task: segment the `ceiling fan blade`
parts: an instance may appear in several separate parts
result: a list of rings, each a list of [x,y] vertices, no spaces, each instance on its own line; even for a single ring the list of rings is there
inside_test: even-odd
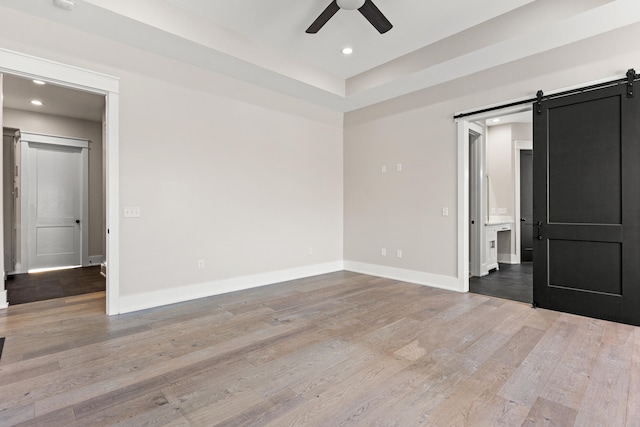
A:
[[[379,33],[383,34],[390,30],[393,26],[384,15],[371,0],[366,0],[363,6],[358,9],[361,13],[379,32]]]
[[[336,0],[333,0],[329,5],[319,16],[311,25],[306,31],[306,33],[313,34],[317,33],[329,20],[340,8],[338,5]]]

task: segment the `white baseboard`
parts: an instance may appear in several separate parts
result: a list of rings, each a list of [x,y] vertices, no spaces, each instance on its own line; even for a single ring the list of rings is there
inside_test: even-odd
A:
[[[449,290],[461,292],[461,281],[455,277],[445,276],[410,270],[372,264],[350,261],[344,261],[344,269],[349,271],[397,280],[412,283]]]
[[[0,290],[0,309],[5,309],[8,307],[7,296],[7,292],[6,290],[2,290],[1,292]]]
[[[499,263],[512,264],[518,264],[520,263],[518,258],[519,257],[514,254],[501,254],[499,252],[497,257]]]
[[[174,288],[134,295],[120,296],[118,304],[120,314],[181,302],[232,292],[283,282],[313,276],[344,270],[344,264],[341,260],[329,263],[313,265],[266,273],[195,284],[182,287]]]
[[[95,255],[93,256],[89,256],[88,258],[89,264],[90,266],[99,265],[105,261],[105,256],[103,255]]]

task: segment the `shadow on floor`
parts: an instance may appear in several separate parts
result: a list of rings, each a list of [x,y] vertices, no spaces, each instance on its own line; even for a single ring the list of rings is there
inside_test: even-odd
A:
[[[13,305],[83,294],[104,291],[106,286],[105,278],[100,275],[100,266],[88,267],[28,274],[20,274],[8,276],[6,283],[7,297],[9,304]]]
[[[482,277],[472,277],[469,281],[470,292],[490,296],[528,303],[532,303],[533,299],[533,262],[527,262],[520,264],[499,264],[499,270],[492,271],[489,275]]]

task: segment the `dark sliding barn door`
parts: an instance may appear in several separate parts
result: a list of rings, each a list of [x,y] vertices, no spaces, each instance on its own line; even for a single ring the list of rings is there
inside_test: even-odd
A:
[[[632,324],[640,324],[640,94],[629,98],[626,85],[618,85],[545,101],[534,107],[534,304],[540,307]]]

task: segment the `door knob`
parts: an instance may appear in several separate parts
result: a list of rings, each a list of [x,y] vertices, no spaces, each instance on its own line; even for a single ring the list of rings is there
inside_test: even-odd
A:
[[[78,218],[75,222],[77,223],[75,224],[79,224],[80,222],[80,221]]]
[[[526,218],[521,218],[521,220],[522,222],[526,221]]]

